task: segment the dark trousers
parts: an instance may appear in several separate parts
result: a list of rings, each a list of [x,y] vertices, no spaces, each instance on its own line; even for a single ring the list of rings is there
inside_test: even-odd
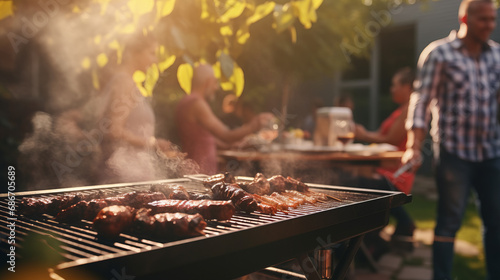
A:
[[[488,279],[500,279],[500,158],[477,162],[472,162],[463,160],[454,155],[450,154],[441,147],[439,160],[436,166],[436,181],[439,197],[437,211],[437,218],[435,230],[435,239],[433,247],[434,280],[451,279],[454,250],[454,238],[462,223],[469,194],[473,189],[477,193],[480,204],[479,210],[483,221],[483,238],[485,251]]]

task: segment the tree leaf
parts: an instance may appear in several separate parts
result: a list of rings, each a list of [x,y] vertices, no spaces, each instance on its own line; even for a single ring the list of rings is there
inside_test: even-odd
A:
[[[159,6],[159,10],[158,8],[160,18],[167,16],[171,14],[175,6],[176,1],[174,0],[162,0],[162,1],[158,3]]]
[[[108,58],[106,54],[105,53],[101,53],[97,56],[96,61],[98,66],[102,68],[103,67],[108,63]]]
[[[221,82],[220,85],[221,89],[225,91],[232,91],[234,87],[234,84],[230,81],[224,81],[226,82]]]
[[[135,71],[133,75],[133,79],[136,84],[141,84],[145,81],[146,77],[145,73],[142,71],[139,70]]]
[[[179,65],[177,72],[177,77],[179,84],[184,91],[188,94],[192,93],[191,92],[191,84],[193,76],[193,68],[190,64],[186,63]]]
[[[223,15],[219,17],[219,21],[223,23],[225,23],[231,20],[232,19],[239,17],[243,12],[244,11],[246,6],[245,1],[239,0],[235,0],[231,1],[228,1],[224,4],[230,6],[224,13]],[[226,3],[229,2],[231,3]]]
[[[155,4],[155,0],[128,0],[127,4],[130,10],[134,15],[137,18],[145,14],[152,12]]]
[[[316,10],[320,7],[323,2],[323,0],[312,0],[312,4],[314,9]]]
[[[164,72],[167,69],[175,62],[176,58],[176,56],[175,55],[171,55],[162,61],[158,63],[158,67],[160,72]]]
[[[4,1],[0,2],[0,20],[1,20],[12,15],[13,15],[12,2],[13,1]]]
[[[150,67],[149,67],[147,71],[145,80],[144,85],[146,97],[152,96],[154,88],[159,78],[159,69],[157,64],[154,64]]]
[[[294,43],[298,42],[297,41],[297,31],[295,27],[293,26],[292,25],[289,29],[290,31],[291,41]]]
[[[81,64],[82,68],[86,70],[90,69],[91,65],[91,61],[89,57],[85,57],[82,61]]]
[[[246,21],[247,25],[250,25],[258,21],[266,16],[272,12],[273,12],[276,5],[276,3],[271,1],[269,1],[257,6],[253,15],[249,17]]]
[[[279,8],[275,11],[274,15],[275,21],[273,26],[277,33],[280,33],[286,30],[291,26],[292,26],[295,20],[295,15],[294,17],[293,12],[288,3],[280,7],[276,6]]]
[[[237,97],[241,96],[242,93],[244,88],[244,73],[242,69],[235,63],[234,68],[233,74],[230,79],[234,86],[234,91]]]
[[[295,1],[291,2],[292,9],[294,14],[299,20],[306,29],[310,29],[312,25],[310,16],[311,16],[310,12],[311,4],[311,0],[298,0],[300,1]]]

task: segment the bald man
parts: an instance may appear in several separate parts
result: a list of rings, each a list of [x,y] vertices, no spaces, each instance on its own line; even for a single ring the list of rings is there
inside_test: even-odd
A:
[[[200,166],[200,173],[211,175],[217,173],[217,162],[216,157],[217,141],[227,144],[231,144],[243,138],[248,135],[256,132],[274,116],[269,113],[262,113],[258,115],[249,122],[238,128],[231,130],[220,120],[215,116],[210,107],[208,101],[213,99],[219,87],[218,81],[214,74],[212,67],[206,64],[201,64],[194,69],[191,93],[187,95],[181,100],[177,106],[175,116],[178,134],[180,138],[183,151]]]

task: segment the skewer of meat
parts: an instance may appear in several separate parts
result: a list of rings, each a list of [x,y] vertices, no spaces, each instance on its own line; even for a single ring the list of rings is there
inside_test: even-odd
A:
[[[288,206],[282,201],[274,198],[267,195],[263,196],[256,195],[252,195],[260,202],[266,203],[275,207],[277,210],[282,211],[286,211],[288,210]]]
[[[271,205],[260,203],[256,200],[254,196],[248,193],[236,184],[229,184],[223,182],[213,185],[211,189],[214,195],[214,199],[230,200],[235,204],[236,209],[244,211],[249,213],[254,211],[258,211],[267,214],[275,214],[277,211],[277,209]]]
[[[159,192],[137,192],[133,191],[119,196],[97,199],[93,199],[89,201],[81,201],[61,211],[56,215],[55,219],[62,222],[66,222],[75,221],[83,219],[90,220],[94,218],[100,210],[108,206],[118,205],[129,206],[134,208],[138,208],[146,205],[147,203],[158,200],[166,199],[164,194]]]
[[[168,184],[162,183],[164,184],[155,184],[151,186],[150,190],[154,192],[162,192],[168,199],[189,200],[193,200],[212,199],[212,197],[208,194],[189,191],[181,185]]]
[[[19,204],[19,212],[26,216],[39,216],[43,214],[55,215],[62,210],[81,201],[89,200],[100,197],[104,195],[101,191],[96,192],[88,193],[83,193],[79,192],[60,195],[48,197],[29,197],[23,198]]]
[[[148,203],[146,207],[152,210],[153,213],[167,213],[180,212],[190,214],[194,214],[199,213],[206,219],[229,220],[234,214],[236,210],[231,200],[221,201],[223,200],[176,200],[168,199],[166,200],[159,200]]]
[[[147,232],[160,237],[167,237],[174,236],[183,237],[204,235],[203,231],[206,227],[206,223],[200,214],[191,215],[183,213],[163,213],[153,214],[151,210],[146,208],[136,209],[125,206],[111,206],[104,208],[98,213],[93,222],[93,227],[100,235],[111,238],[118,236],[122,232],[129,230],[133,230],[143,232]]]
[[[249,182],[242,182],[237,184],[246,191],[252,194],[263,195],[269,194],[271,189],[270,183],[262,173],[257,173],[255,176],[253,181]]]
[[[309,196],[303,193],[293,190],[287,190],[281,194],[288,196],[299,197],[303,199],[304,199],[305,202],[310,204],[314,204],[318,202],[318,199],[312,196]]]

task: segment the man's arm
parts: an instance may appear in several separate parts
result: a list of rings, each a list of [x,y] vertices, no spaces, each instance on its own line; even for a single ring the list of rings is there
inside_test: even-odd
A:
[[[411,171],[416,171],[420,166],[422,162],[422,154],[421,150],[422,144],[427,134],[427,128],[429,117],[429,108],[431,101],[437,97],[443,63],[438,58],[438,54],[432,51],[437,45],[431,44],[423,51],[418,64],[418,75],[414,84],[416,91],[412,93],[408,108],[408,115],[405,126],[407,131],[407,148],[401,160],[402,164],[412,162],[414,165]]]

